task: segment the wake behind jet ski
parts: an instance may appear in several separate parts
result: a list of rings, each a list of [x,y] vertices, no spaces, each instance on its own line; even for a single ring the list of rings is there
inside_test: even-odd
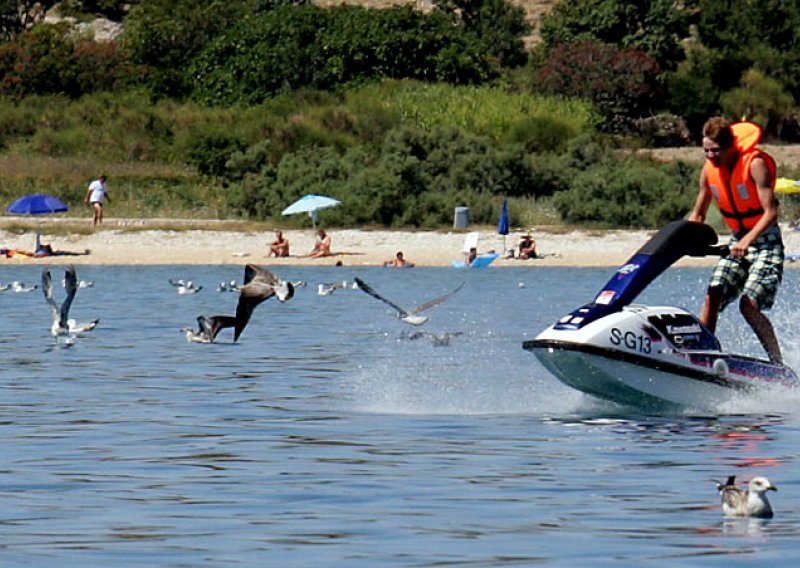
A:
[[[523,348],[532,352],[546,368],[565,384],[599,398],[642,407],[709,407],[728,400],[738,392],[751,390],[766,385],[799,385],[800,381],[792,369],[763,359],[724,352],[716,336],[695,316],[682,308],[633,305],[633,301],[652,281],[683,256],[726,255],[728,247],[716,245],[717,235],[711,227],[697,222],[677,221],[666,226],[619,268],[593,301],[569,313],[534,339],[523,343]]]

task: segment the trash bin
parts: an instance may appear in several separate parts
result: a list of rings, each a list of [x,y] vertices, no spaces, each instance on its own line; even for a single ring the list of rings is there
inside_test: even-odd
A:
[[[454,228],[464,229],[468,227],[470,222],[469,213],[469,207],[456,207],[455,210],[454,224]]]

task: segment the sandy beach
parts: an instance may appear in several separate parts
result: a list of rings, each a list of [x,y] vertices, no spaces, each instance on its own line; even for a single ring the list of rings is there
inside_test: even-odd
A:
[[[283,230],[290,243],[292,256],[288,258],[267,258],[267,252],[274,235],[270,229],[250,231],[228,230],[221,221],[218,228],[202,230],[148,230],[148,220],[107,219],[102,228],[86,234],[45,235],[42,240],[55,250],[86,254],[37,258],[17,255],[10,258],[0,257],[2,264],[99,264],[103,265],[200,264],[326,265],[379,266],[402,250],[408,260],[419,266],[450,266],[452,261],[461,260],[466,233],[480,230],[479,253],[515,249],[526,230],[514,230],[504,238],[496,233],[494,227],[471,227],[467,230],[415,231],[330,229],[333,255],[316,259],[306,256],[315,243],[312,229]],[[652,231],[564,231],[541,228],[531,230],[543,259],[521,260],[503,255],[493,263],[492,267],[521,266],[615,266],[625,261],[656,232]],[[29,251],[34,250],[35,232],[10,232],[0,222],[0,248]],[[800,251],[800,232],[783,228],[787,252]],[[684,258],[680,264],[703,265],[713,263],[713,259]]]

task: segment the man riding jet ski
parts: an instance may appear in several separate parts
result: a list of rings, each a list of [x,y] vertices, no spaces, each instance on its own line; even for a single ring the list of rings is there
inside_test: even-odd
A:
[[[774,159],[757,147],[762,131],[756,124],[744,122],[731,125],[724,118],[715,117],[708,120],[703,128],[703,150],[707,158],[700,176],[700,187],[689,221],[704,222],[711,200],[715,201],[732,234],[729,244],[730,254],[720,259],[710,281],[700,319],[711,331],[715,331],[719,311],[740,295],[739,308],[744,318],[753,329],[772,362],[783,363],[782,355],[772,324],[762,312],[772,306],[783,275],[784,249],[781,232],[777,224],[778,202],[775,197],[776,167]]]

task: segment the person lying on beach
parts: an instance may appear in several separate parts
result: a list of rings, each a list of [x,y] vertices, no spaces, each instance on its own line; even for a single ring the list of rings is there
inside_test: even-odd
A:
[[[282,231],[278,230],[275,230],[275,240],[270,245],[270,249],[267,257],[273,256],[278,257],[289,257],[289,242],[283,235]]]
[[[405,260],[404,255],[402,251],[397,251],[395,259],[384,262],[384,267],[400,268],[407,267],[413,267],[415,264]]]
[[[41,245],[37,252],[33,252],[20,249],[0,249],[0,255],[9,258],[16,256],[22,256],[32,258],[42,258],[52,256],[82,256],[90,254],[90,249],[84,249],[84,251],[80,252],[61,250],[55,250],[49,245]]]
[[[314,247],[309,255],[310,257],[315,258],[323,257],[331,255],[330,249],[331,245],[331,240],[324,230],[319,229],[317,233],[316,242]]]
[[[470,266],[472,263],[477,257],[477,247],[473,247],[469,249],[469,253],[467,254],[465,262],[465,266]]]

